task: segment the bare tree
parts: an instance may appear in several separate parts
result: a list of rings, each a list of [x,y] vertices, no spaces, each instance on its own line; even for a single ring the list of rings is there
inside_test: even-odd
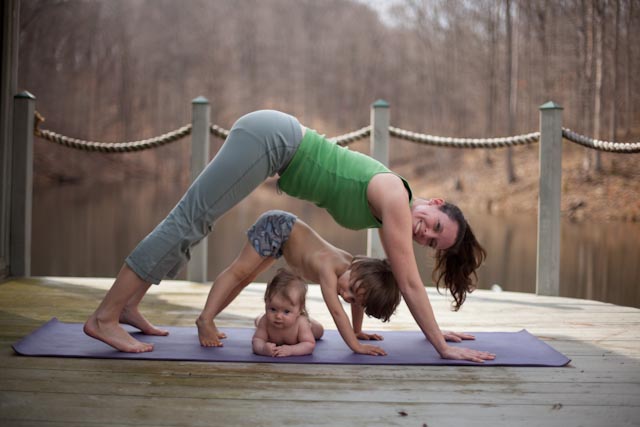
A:
[[[640,20],[637,0],[512,1],[396,0],[392,22],[382,20],[365,4],[351,0],[249,0],[238,2],[231,0],[138,0],[95,0],[23,0],[19,86],[33,92],[50,128],[75,137],[105,141],[141,139],[174,129],[190,120],[190,100],[202,94],[212,101],[212,121],[230,127],[234,119],[249,111],[262,108],[277,108],[298,115],[305,123],[335,134],[367,124],[369,104],[381,97],[392,103],[392,123],[408,129],[449,136],[500,136],[533,130],[537,123],[536,106],[552,98],[568,106],[563,116],[567,126],[589,136],[614,138],[619,134],[631,139],[639,126],[640,80],[634,78],[639,69]],[[174,180],[185,176],[186,144],[173,144],[164,148],[130,156],[86,155],[47,145],[37,145],[37,172],[55,181],[105,179],[124,180],[134,176],[161,176]],[[469,152],[426,148],[411,143],[398,155],[416,164],[416,169],[452,167]],[[513,153],[510,149],[506,163],[507,179],[515,179]]]
[[[595,60],[595,71],[593,109],[593,135],[596,139],[601,137],[602,112],[603,84],[604,77],[603,74],[604,49],[605,33],[605,22],[606,2],[603,0],[593,0],[594,4],[595,36],[594,44],[595,50],[594,56]],[[591,166],[596,172],[602,172],[602,166],[601,153],[598,151],[587,153],[592,157]]]
[[[613,74],[613,83],[612,98],[610,104],[610,129],[609,138],[611,141],[615,141],[618,127],[618,102],[619,76],[619,55],[620,33],[619,25],[620,23],[620,0],[614,0],[615,8],[614,35],[613,62],[612,72]]]
[[[488,74],[485,78],[487,79],[486,109],[485,134],[491,136],[496,135],[496,128],[495,124],[497,116],[498,84],[498,52],[499,18],[499,9],[494,1],[490,1],[487,5],[487,11],[485,19],[487,35],[487,48],[489,52],[486,59],[487,63],[485,68]],[[485,162],[488,166],[493,164],[491,157],[491,150],[485,150]]]
[[[514,78],[517,61],[517,51],[514,56],[513,48],[515,43],[513,32],[511,4],[511,0],[505,0],[505,16],[506,38],[507,49],[506,62],[506,74],[507,94],[508,128],[509,135],[513,134],[515,129],[516,103],[516,94],[517,88],[514,87]],[[506,150],[506,170],[508,183],[516,182],[516,178],[513,160],[513,149],[509,146]]]

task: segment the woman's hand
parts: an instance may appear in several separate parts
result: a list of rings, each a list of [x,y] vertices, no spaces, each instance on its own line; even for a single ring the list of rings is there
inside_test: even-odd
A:
[[[355,353],[376,356],[386,356],[387,354],[384,349],[381,348],[381,347],[370,345],[365,344],[361,344],[353,350]]]
[[[375,340],[380,341],[384,339],[382,335],[376,334],[369,334],[361,331],[361,332],[356,333],[356,337],[360,340]]]
[[[460,347],[447,346],[440,354],[441,357],[445,359],[460,360],[467,360],[478,363],[484,363],[485,360],[495,360],[496,355],[492,353]]]
[[[474,336],[470,334],[453,332],[451,331],[441,331],[441,332],[444,337],[446,341],[455,342],[460,342],[463,340],[475,340],[475,336]]]

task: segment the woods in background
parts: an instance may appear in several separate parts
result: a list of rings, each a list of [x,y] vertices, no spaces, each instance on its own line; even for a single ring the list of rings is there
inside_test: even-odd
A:
[[[136,0],[82,1],[22,0],[18,87],[37,96],[37,108],[47,119],[44,127],[72,137],[107,142],[142,140],[177,128],[191,121],[191,100],[201,94],[212,102],[212,123],[228,128],[243,113],[262,108],[277,108],[299,117],[302,122],[332,136],[368,125],[370,103],[381,98],[391,103],[391,125],[418,132],[457,137],[491,137],[527,133],[538,129],[538,106],[551,99],[564,107],[564,126],[597,139],[629,141],[640,136],[640,5],[636,0],[486,0],[464,1],[440,0],[394,0],[381,16],[366,1],[332,0]],[[81,153],[47,144],[36,149],[36,173],[42,181],[119,181],[134,176],[187,180],[188,148],[177,142],[159,150],[115,156]],[[391,154],[392,162],[409,162],[429,148],[417,146]],[[461,151],[447,150],[437,154],[439,168],[453,167]],[[587,152],[587,167],[597,169],[599,160],[595,152]],[[517,177],[508,160],[504,173]],[[502,160],[493,167],[505,167]]]

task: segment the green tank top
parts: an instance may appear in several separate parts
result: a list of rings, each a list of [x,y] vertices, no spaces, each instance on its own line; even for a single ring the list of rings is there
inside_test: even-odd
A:
[[[338,224],[350,229],[380,228],[382,224],[370,211],[366,192],[368,184],[374,175],[381,173],[393,173],[381,163],[366,155],[348,149],[331,142],[311,129],[307,129],[304,137],[296,153],[278,181],[279,188],[290,196],[309,201],[328,211]],[[406,180],[400,176],[408,192],[408,204],[411,200],[412,193]]]

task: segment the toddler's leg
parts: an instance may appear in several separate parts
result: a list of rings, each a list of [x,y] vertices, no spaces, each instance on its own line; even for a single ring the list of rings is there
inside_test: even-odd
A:
[[[225,338],[225,334],[218,331],[214,321],[215,317],[235,299],[239,293],[259,275],[274,263],[276,259],[269,257],[265,258],[258,255],[251,245],[247,243],[233,263],[218,276],[212,286],[203,311],[196,321],[201,346],[222,346],[220,339]]]

